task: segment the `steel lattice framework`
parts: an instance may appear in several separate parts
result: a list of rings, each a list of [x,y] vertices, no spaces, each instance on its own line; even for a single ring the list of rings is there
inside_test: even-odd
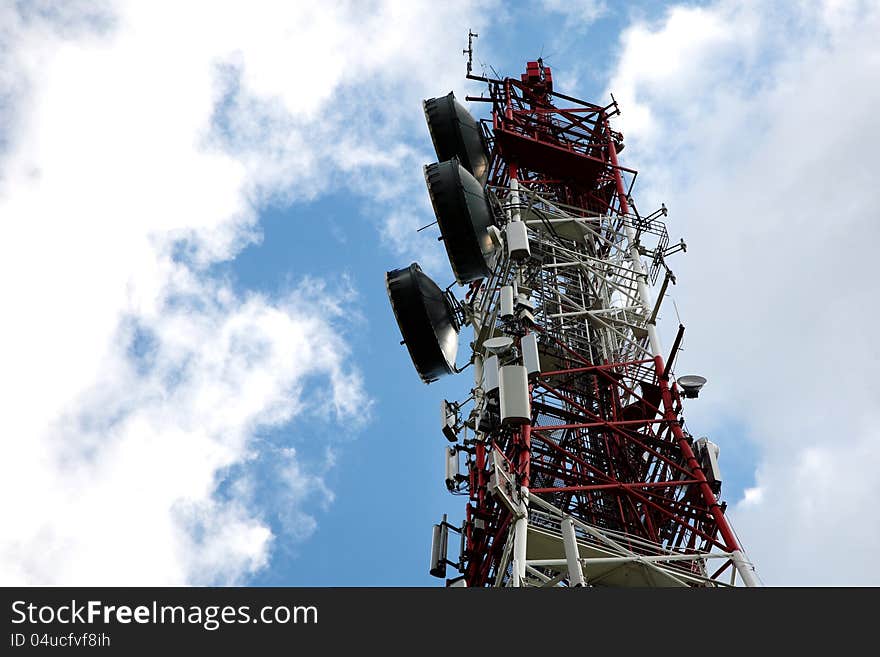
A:
[[[665,258],[684,248],[684,242],[669,245],[665,207],[648,215],[639,215],[631,195],[637,173],[618,162],[624,138],[610,126],[618,104],[594,105],[554,91],[550,69],[539,59],[518,79],[467,76],[486,85],[487,93],[467,100],[490,104],[492,117],[480,123],[489,158],[486,192],[499,235],[497,251],[489,261],[489,275],[471,283],[458,307],[461,322],[473,327],[472,358],[475,383],[466,402],[443,404],[453,414],[444,433],[456,443],[446,451],[455,464],[446,481],[452,492],[469,497],[463,526],[435,525],[434,562],[455,565],[462,575],[447,584],[528,586],[579,585],[662,586],[721,586],[759,583],[717,499],[721,480],[712,468],[718,448],[704,440],[696,440],[683,428],[683,391],[671,377],[671,367],[683,330],[681,326],[669,359],[663,357],[655,325],[667,284],[675,281]],[[504,370],[528,370],[526,414],[511,421],[506,408]],[[458,562],[446,561],[446,529],[460,533],[462,548]],[[528,244],[514,247],[514,226],[521,230]],[[661,288],[655,304],[649,289],[659,281]]]

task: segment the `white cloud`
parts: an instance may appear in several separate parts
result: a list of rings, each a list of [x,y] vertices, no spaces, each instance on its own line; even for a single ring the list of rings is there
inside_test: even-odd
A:
[[[607,12],[607,4],[602,0],[542,0],[542,5],[545,11],[562,14],[566,17],[567,23],[570,27],[583,29],[588,26]]]
[[[743,498],[741,503],[744,505],[755,504],[760,504],[763,497],[763,490],[760,488],[754,487],[752,488],[748,488],[743,491]]]
[[[120,2],[103,5],[47,3],[0,9],[0,97],[6,108],[0,143],[0,216],[4,217],[0,261],[4,321],[0,351],[4,413],[0,435],[0,520],[9,530],[0,541],[0,581],[6,584],[164,584],[238,581],[266,564],[275,538],[249,490],[247,468],[260,458],[256,430],[281,426],[304,409],[346,422],[363,413],[366,394],[339,330],[340,308],[327,303],[319,281],[306,280],[279,298],[237,293],[208,273],[207,265],[229,259],[258,236],[257,210],[266,199],[302,201],[339,187],[378,201],[410,195],[414,188],[397,173],[417,169],[428,154],[405,141],[422,97],[445,92],[461,75],[456,47],[463,19],[478,19],[471,3],[435,5],[405,3],[323,3],[306,7],[273,3],[212,3],[208,17],[200,5]],[[286,539],[309,535],[315,521],[302,506],[324,481],[290,450],[279,473],[291,510]],[[393,235],[389,238],[404,253],[420,248]],[[220,495],[223,478],[233,485]]]
[[[744,436],[759,456],[755,484],[731,511],[737,529],[765,581],[772,584],[877,584],[872,555],[880,541],[871,503],[880,493],[880,477],[876,468],[880,438],[874,419],[880,410],[877,374],[880,358],[873,330],[880,318],[876,304],[876,269],[871,251],[880,238],[873,159],[880,146],[880,89],[875,81],[880,78],[880,13],[873,3],[832,2],[782,6],[730,0],[699,7],[673,7],[658,23],[632,25],[622,36],[620,58],[609,85],[624,110],[619,122],[627,138],[624,162],[641,170],[636,196],[644,210],[665,200],[670,209],[670,233],[686,237],[689,252],[671,262],[680,282],[672,291],[689,329],[678,369],[700,371],[711,381],[699,401],[688,404],[688,425],[701,435],[733,420],[747,427]],[[722,444],[723,454],[742,447]]]

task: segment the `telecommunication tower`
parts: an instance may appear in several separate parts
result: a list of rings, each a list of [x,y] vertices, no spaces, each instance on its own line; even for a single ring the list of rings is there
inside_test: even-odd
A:
[[[683,333],[681,325],[669,357],[665,359],[655,326],[668,283],[676,281],[665,260],[686,247],[683,241],[671,245],[665,224],[666,207],[640,215],[631,196],[637,172],[619,163],[624,137],[609,122],[619,112],[617,104],[595,105],[554,91],[551,69],[538,59],[518,78],[496,79],[471,73],[469,41],[467,78],[487,85],[483,95],[465,100],[488,104],[491,116],[478,122],[452,94],[424,101],[424,112],[439,162],[425,167],[425,179],[455,281],[466,289],[462,299],[437,285],[416,264],[386,273],[387,292],[406,346],[421,379],[427,383],[472,366],[473,384],[463,401],[441,401],[441,429],[446,438],[446,487],[468,499],[460,527],[444,519],[434,527],[430,573],[445,579],[451,566],[459,573],[445,581],[450,586],[759,586],[759,581],[724,513],[717,446],[706,438],[695,439],[684,427],[683,398],[696,398],[706,379],[693,375],[673,379],[672,367]],[[470,359],[462,369],[456,366],[459,331],[468,325],[473,330]],[[452,536],[460,538],[459,555],[448,553]],[[656,302],[650,290],[660,282]]]

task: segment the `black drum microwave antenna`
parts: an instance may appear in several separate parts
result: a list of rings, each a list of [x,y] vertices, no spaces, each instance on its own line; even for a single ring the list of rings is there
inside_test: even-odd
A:
[[[459,323],[448,294],[423,272],[417,262],[408,267],[386,272],[386,289],[402,336],[418,374],[425,383],[433,382],[442,376],[456,372],[455,361],[458,348],[458,337]]]

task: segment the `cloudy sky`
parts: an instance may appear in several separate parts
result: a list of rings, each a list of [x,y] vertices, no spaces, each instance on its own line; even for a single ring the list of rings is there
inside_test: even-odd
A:
[[[445,512],[457,521],[464,503],[445,492],[436,400],[461,397],[467,383],[452,377],[426,388],[411,367],[384,295],[383,272],[417,260],[440,281],[452,281],[435,233],[414,230],[432,220],[420,166],[434,159],[419,103],[425,97],[481,91],[463,78],[467,29],[478,31],[476,68],[517,76],[527,60],[544,54],[559,90],[602,103],[612,91],[624,110],[617,124],[627,137],[623,163],[641,170],[635,194],[642,209],[667,203],[671,237],[685,237],[689,250],[672,261],[679,283],[669,292],[688,330],[679,368],[707,375],[706,391],[686,408],[690,430],[720,443],[725,496],[738,534],[767,584],[880,584],[873,562],[880,536],[873,500],[880,497],[880,349],[873,333],[878,321],[875,245],[880,239],[875,156],[880,150],[880,11],[873,2],[758,3],[728,0],[683,3],[517,2],[257,2],[237,3],[53,2],[0,2],[0,301],[0,387],[0,584],[77,584],[434,585],[426,571],[431,525]],[[668,300],[662,327],[668,345],[678,321]]]

